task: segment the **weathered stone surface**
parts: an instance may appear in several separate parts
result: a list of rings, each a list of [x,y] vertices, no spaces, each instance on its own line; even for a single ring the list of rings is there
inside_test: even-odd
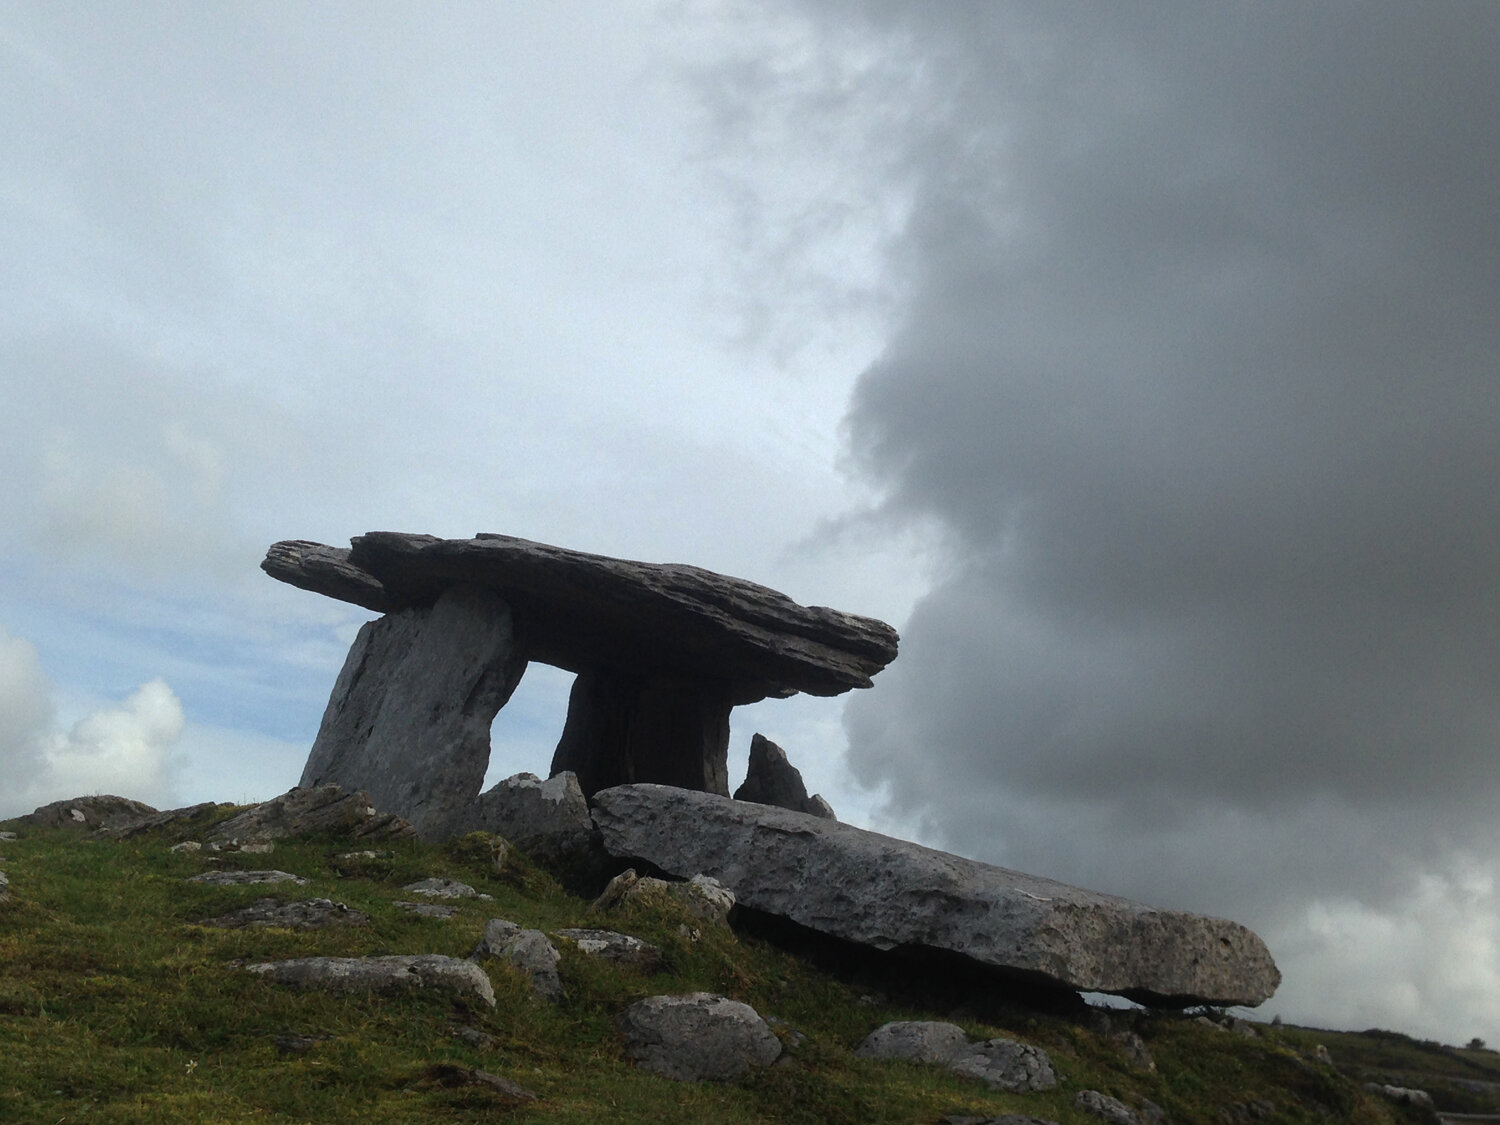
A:
[[[1036,1046],[1002,1038],[995,1038],[969,1046],[946,1062],[948,1067],[956,1073],[982,1080],[992,1089],[1010,1092],[1030,1092],[1051,1089],[1057,1085],[1057,1079],[1048,1055]]]
[[[496,958],[525,975],[534,994],[554,1004],[561,1001],[564,993],[557,966],[561,956],[544,933],[538,930],[522,928],[506,919],[488,920],[484,933],[469,959],[476,962],[485,958]]]
[[[9,880],[4,871],[0,869],[0,901],[3,901],[9,897]]]
[[[1119,1100],[1096,1090],[1085,1090],[1079,1092],[1074,1101],[1075,1106],[1081,1110],[1102,1119],[1110,1125],[1138,1125],[1139,1119],[1135,1111]]]
[[[482,895],[472,886],[456,880],[435,877],[417,881],[400,888],[406,892],[432,898],[450,899],[473,898],[479,897],[486,898],[491,896]]]
[[[820,795],[809,796],[799,770],[792,766],[783,748],[756,732],[752,737],[746,781],[733,793],[734,799],[775,806],[830,819],[836,819],[830,806]]]
[[[119,820],[99,829],[97,833],[101,837],[115,839],[126,839],[156,829],[174,825],[185,826],[185,822],[208,816],[216,811],[218,806],[210,801],[190,806],[157,812],[132,818]]]
[[[263,898],[242,909],[202,921],[199,925],[223,928],[279,927],[307,929],[368,924],[370,919],[368,915],[331,900],[322,898],[285,902],[275,898]]]
[[[874,1031],[856,1048],[855,1053],[859,1057],[877,1059],[896,1059],[932,1063],[947,1062],[970,1044],[967,1034],[957,1025],[940,1021],[895,1021],[883,1025]]]
[[[644,1069],[669,1078],[686,1081],[731,1081],[743,1075],[753,1066],[768,1066],[781,1054],[781,1042],[762,1018],[748,1005],[703,991],[679,996],[653,996],[635,1003],[619,1018],[628,1056]]]
[[[442,839],[458,830],[482,784],[489,760],[491,723],[521,678],[526,661],[516,641],[510,607],[492,591],[461,585],[445,590],[432,605],[408,608],[362,626],[338,677],[300,782],[303,788],[331,784],[368,791],[374,805],[408,819],[423,838]]]
[[[345,992],[432,989],[445,991],[466,999],[476,999],[490,1007],[496,1004],[493,988],[487,975],[474,962],[440,955],[393,955],[363,958],[310,957],[246,965],[244,969],[274,982],[299,987],[313,987]]]
[[[728,795],[727,754],[733,699],[729,680],[701,675],[694,677],[602,667],[580,671],[571,689],[565,726],[552,761],[551,772],[573,771],[586,793],[640,780]]]
[[[443,920],[451,919],[457,915],[457,907],[437,903],[425,902],[416,902],[397,900],[392,903],[398,908],[419,916]]]
[[[664,964],[664,957],[660,948],[635,936],[609,930],[585,928],[567,928],[556,931],[556,936],[570,942],[585,955],[635,969],[648,974],[658,971]]]
[[[589,908],[590,913],[609,910],[633,900],[671,900],[681,905],[694,919],[714,925],[727,924],[729,914],[735,904],[734,895],[715,879],[699,874],[684,882],[678,882],[639,876],[633,868],[615,876]]]
[[[273,545],[262,567],[276,579],[382,612],[432,604],[447,587],[468,582],[497,592],[517,613],[528,657],[577,672],[600,667],[652,671],[694,679],[712,669],[712,678],[730,680],[735,704],[799,692],[827,696],[863,686],[896,655],[897,633],[882,622],[821,607],[805,607],[766,587],[692,566],[628,561],[497,535],[458,540],[380,531],[355,538],[349,551],[298,540]]]
[[[308,879],[278,870],[227,870],[206,872],[196,876],[189,877],[185,882],[215,886],[268,884],[270,883],[291,882],[298,885],[308,884]]]
[[[14,819],[12,823],[38,828],[52,828],[69,827],[93,829],[107,829],[131,823],[156,814],[158,810],[141,802],[112,795],[92,795],[54,802],[39,807],[31,813]]]
[[[255,805],[216,826],[207,838],[209,843],[298,837],[316,834],[346,834],[355,840],[370,841],[406,838],[415,834],[415,829],[409,822],[394,813],[378,811],[369,794],[360,789],[347,790],[339,785],[330,783],[296,788],[269,800]]]
[[[786,918],[818,931],[882,949],[909,947],[952,951],[989,966],[1072,989],[1112,993],[1154,1004],[1256,1005],[1273,993],[1281,977],[1262,941],[1245,927],[1224,920],[1164,910],[981,863],[817,817],[653,784],[608,789],[596,795],[594,815],[606,851],[623,860],[645,860],[674,875],[709,874],[731,890],[742,905]]]
[[[593,827],[585,797],[574,773],[561,773],[544,781],[531,773],[522,773],[502,780],[479,796],[472,812],[465,815],[465,828],[498,834],[534,858],[545,863],[568,863],[586,855],[591,847]]]

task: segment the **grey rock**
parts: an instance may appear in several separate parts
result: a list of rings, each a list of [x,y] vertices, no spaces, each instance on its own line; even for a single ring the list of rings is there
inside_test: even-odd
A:
[[[190,877],[185,882],[218,886],[266,884],[284,882],[291,882],[298,885],[308,884],[308,879],[278,870],[234,870],[230,871],[213,871]]]
[[[932,1063],[948,1062],[970,1045],[966,1033],[957,1025],[939,1021],[897,1021],[885,1024],[873,1031],[855,1050],[856,1056],[874,1059],[896,1059]]]
[[[392,955],[361,958],[314,957],[250,964],[244,968],[273,982],[297,987],[316,988],[347,992],[376,992],[423,989],[444,991],[464,999],[473,999],[493,1008],[496,1002],[491,982],[482,969],[470,961],[438,955]]]
[[[1115,1098],[1094,1090],[1083,1090],[1074,1099],[1075,1106],[1085,1112],[1101,1118],[1110,1125],[1139,1125],[1138,1116],[1129,1106]]]
[[[0,869],[0,901],[6,900],[9,896],[9,881],[5,872]]]
[[[396,900],[393,905],[408,912],[419,916],[443,920],[451,919],[457,915],[457,908],[439,903],[415,902]]]
[[[619,1019],[627,1054],[639,1067],[666,1077],[684,1081],[731,1081],[744,1075],[753,1066],[770,1066],[781,1054],[781,1043],[772,1030],[751,1006],[703,991],[685,995],[648,997],[630,1006]]]
[[[543,932],[532,929],[524,929],[505,919],[491,919],[474,951],[470,955],[470,960],[476,962],[487,957],[497,959],[527,976],[532,991],[541,998],[553,1003],[559,1002],[564,995],[557,967],[560,955]]]
[[[141,802],[113,795],[90,795],[51,803],[39,807],[31,813],[14,819],[12,823],[38,828],[72,828],[105,829],[132,823],[156,814],[158,810]]]
[[[482,534],[470,540],[445,540],[423,535],[377,532],[355,538],[349,551],[299,540],[274,544],[261,567],[274,578],[384,613],[432,603],[445,589],[465,582],[493,590],[513,606],[522,625],[528,657],[577,672],[593,667],[652,668],[696,679],[705,673],[732,683],[735,704],[799,692],[827,696],[862,687],[897,654],[897,633],[883,622],[822,607],[803,607],[782,594],[754,583],[686,565],[644,563],[584,553],[507,536]]]
[[[98,829],[97,835],[107,838],[122,839],[133,837],[149,831],[208,817],[216,812],[219,806],[211,802],[204,802],[199,804],[132,817],[115,819]]]
[[[336,784],[323,784],[307,787],[298,787],[267,801],[259,803],[216,826],[206,839],[210,844],[249,840],[257,841],[325,834],[346,835],[358,842],[407,838],[416,834],[413,825],[397,815],[378,811],[368,793],[360,789],[347,790]]]
[[[303,929],[310,929],[367,924],[370,920],[368,915],[331,900],[322,898],[285,902],[275,898],[263,898],[242,909],[202,921],[199,925],[223,928],[246,928],[270,926]]]
[[[1002,1114],[993,1116],[949,1115],[940,1119],[939,1125],[1057,1125],[1057,1122],[1029,1115],[1015,1114]]]
[[[443,591],[433,604],[400,610],[362,626],[338,677],[299,784],[305,788],[331,783],[368,792],[374,805],[408,819],[424,839],[444,839],[458,830],[482,784],[490,753],[489,733],[493,717],[510,697],[527,664],[517,645],[510,607],[492,591],[459,584]]]
[[[509,1079],[480,1069],[453,1063],[438,1063],[428,1068],[427,1076],[445,1086],[476,1086],[483,1087],[517,1101],[531,1101],[537,1099],[537,1095]]]
[[[692,918],[714,925],[725,925],[735,902],[734,895],[715,879],[698,874],[683,882],[663,880],[653,877],[639,877],[632,868],[615,877],[590,907],[590,912],[599,912],[633,901],[649,902],[666,900],[677,902]]]
[[[1376,1083],[1365,1083],[1364,1090],[1377,1095],[1396,1105],[1405,1105],[1432,1111],[1435,1107],[1432,1096],[1426,1090]]]
[[[624,861],[646,861],[673,875],[707,874],[728,888],[742,905],[786,918],[813,929],[881,949],[909,946],[952,951],[985,965],[1047,979],[1068,988],[1117,994],[1151,1004],[1258,1004],[1273,993],[1281,977],[1262,941],[1248,929],[1230,921],[1166,910],[973,861],[847,825],[791,811],[656,785],[629,785],[598,792],[593,813],[606,852]]]
[[[0,842],[15,841],[18,837],[16,832],[12,831],[0,831]]]
[[[1002,1038],[995,1038],[968,1046],[946,1063],[951,1070],[962,1075],[983,1080],[991,1089],[1012,1092],[1030,1092],[1051,1089],[1057,1085],[1057,1078],[1047,1054],[1036,1046]]]
[[[474,887],[456,880],[434,877],[407,884],[400,889],[406,892],[432,898],[455,899],[482,897]]]
[[[569,928],[556,931],[556,936],[569,941],[583,954],[648,973],[656,972],[664,965],[664,957],[660,948],[637,937],[609,930],[586,928]]]
[[[587,855],[592,847],[592,825],[587,802],[574,773],[563,772],[544,781],[532,773],[521,773],[500,781],[478,797],[472,809],[463,815],[464,830],[483,830],[500,836],[542,863],[556,864],[573,862]]]
[[[199,842],[193,841],[184,841],[171,846],[168,850],[173,853],[196,853],[202,851],[202,846]]]
[[[746,781],[733,793],[734,799],[775,806],[835,820],[831,807],[821,796],[809,797],[799,770],[792,766],[783,748],[756,732],[752,737]]]

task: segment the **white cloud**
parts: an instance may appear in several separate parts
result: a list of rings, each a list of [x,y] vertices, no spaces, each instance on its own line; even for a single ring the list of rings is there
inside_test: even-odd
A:
[[[100,708],[63,730],[57,729],[52,686],[31,643],[0,630],[0,775],[8,780],[0,794],[0,817],[18,815],[51,801],[87,794],[111,793],[159,806],[174,804],[172,751],[184,728],[182,706],[170,687],[160,678],[142,685],[118,706]]]

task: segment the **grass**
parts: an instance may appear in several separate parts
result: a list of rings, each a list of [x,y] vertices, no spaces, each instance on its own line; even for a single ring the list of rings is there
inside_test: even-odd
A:
[[[1259,1121],[1392,1125],[1401,1113],[1361,1090],[1363,1080],[1399,1074],[1416,1086],[1448,1067],[1464,1108],[1500,1102],[1461,1083],[1500,1078],[1500,1060],[1491,1053],[1384,1039],[1265,1027],[1251,1039],[1179,1015],[1137,1019],[1156,1069],[1134,1065],[1121,1042],[1088,1011],[1050,1012],[1021,1004],[994,983],[963,983],[956,1017],[953,982],[925,984],[912,969],[839,964],[837,952],[814,955],[751,933],[701,926],[698,941],[684,935],[681,908],[666,900],[591,917],[587,902],[523,859],[502,878],[491,870],[489,840],[472,836],[440,847],[410,840],[384,846],[393,854],[340,876],[331,859],[354,845],[335,839],[279,841],[272,856],[170,852],[169,845],[188,834],[201,840],[208,821],[125,841],[102,841],[71,830],[28,830],[0,847],[13,894],[0,905],[0,1123],[270,1122],[393,1125],[457,1122],[931,1123],[949,1114],[1030,1114],[1068,1125],[1100,1125],[1073,1103],[1080,1090],[1096,1089],[1138,1108],[1154,1102],[1173,1125],[1235,1125],[1255,1102]],[[485,963],[498,997],[495,1010],[427,996],[334,995],[281,988],[234,968],[236,962],[311,955],[468,954],[491,916],[550,931],[567,926],[607,926],[661,945],[667,966],[653,976],[589,959],[561,942],[565,1000],[556,1006],[535,999],[520,976],[495,962]],[[779,1063],[732,1084],[683,1084],[640,1072],[624,1057],[615,1018],[637,998],[697,990],[733,996],[807,1037]],[[889,1019],[955,1019],[974,1037],[1012,1036],[1048,1050],[1063,1080],[1056,1091],[1002,1094],[937,1067],[859,1059],[852,1052],[866,1034]],[[312,930],[211,928],[199,923],[263,898],[332,898],[371,915],[370,925]],[[394,906],[402,885],[431,875],[461,879],[494,898],[459,900],[456,918],[420,918]],[[184,881],[209,867],[274,867],[310,878],[307,886],[209,887]],[[476,1068],[504,1076],[539,1095],[526,1103],[461,1078]],[[1348,1074],[1312,1059],[1323,1042]],[[470,1028],[490,1038],[474,1047],[453,1033]]]

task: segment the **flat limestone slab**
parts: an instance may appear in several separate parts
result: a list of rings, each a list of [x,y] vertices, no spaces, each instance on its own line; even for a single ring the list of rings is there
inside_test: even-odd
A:
[[[1199,1004],[1256,1006],[1274,993],[1281,976],[1263,942],[1251,930],[1231,921],[1166,910],[989,865],[811,815],[667,786],[637,783],[595,793],[593,817],[609,854],[621,859],[646,861],[676,876],[710,875],[732,891],[740,904],[794,921],[817,931],[884,950],[907,947],[952,951],[985,965],[1078,990],[1116,994],[1145,1003],[1177,1007]]]
[[[734,705],[799,692],[828,696],[871,685],[871,677],[896,657],[897,631],[881,621],[818,606],[804,606],[768,587],[693,566],[623,560],[500,535],[482,534],[468,540],[376,531],[353,539],[348,550],[300,540],[274,543],[261,566],[269,575],[296,586],[387,613],[433,603],[446,588],[469,583],[494,591],[514,609],[527,657],[577,672],[600,666],[728,683]]]

